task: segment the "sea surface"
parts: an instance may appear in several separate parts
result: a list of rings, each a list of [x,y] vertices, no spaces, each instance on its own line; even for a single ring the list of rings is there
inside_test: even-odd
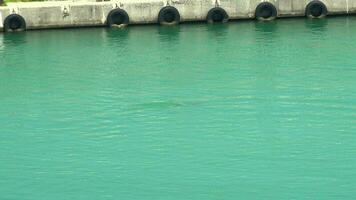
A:
[[[323,20],[285,19],[271,22],[237,21],[219,25],[195,24],[185,24],[173,27],[147,26],[131,26],[124,29],[97,28],[30,31],[24,33],[0,34],[0,200],[211,200],[262,199],[356,199],[356,17],[337,17]]]

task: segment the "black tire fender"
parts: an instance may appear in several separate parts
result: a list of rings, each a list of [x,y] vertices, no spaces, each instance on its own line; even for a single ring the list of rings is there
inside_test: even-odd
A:
[[[4,21],[3,26],[4,24],[4,31],[6,32],[10,32],[25,31],[26,29],[26,22],[24,18],[20,15],[16,14],[12,14],[8,16],[7,16]]]
[[[215,8],[210,9],[207,15],[206,19],[208,23],[215,23],[217,22],[224,23],[228,22],[229,18],[228,14],[226,12],[223,8],[219,7],[215,7]]]
[[[315,1],[311,1],[306,7],[305,12],[305,16],[307,16],[309,18],[323,18],[327,16],[328,12],[328,10],[325,4],[322,2],[318,0],[313,0]]]
[[[271,3],[267,2],[262,2],[256,7],[255,14],[255,18],[258,20],[266,21],[273,20],[277,17],[277,10],[275,6]]]
[[[161,9],[158,15],[158,23],[162,25],[175,25],[180,23],[180,15],[178,11],[175,7],[170,6],[166,6]]]
[[[111,27],[116,26],[124,26],[128,25],[130,21],[129,16],[125,10],[118,8],[115,9],[111,11],[110,12],[107,17],[107,26]]]

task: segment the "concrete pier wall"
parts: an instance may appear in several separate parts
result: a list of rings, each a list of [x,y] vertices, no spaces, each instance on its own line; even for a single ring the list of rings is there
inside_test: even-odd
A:
[[[0,8],[0,31],[4,29],[4,21],[9,15],[14,14],[22,16],[26,23],[26,29],[62,28],[67,27],[100,26],[105,26],[108,14],[115,8],[119,8],[125,10],[130,18],[129,24],[140,24],[157,23],[159,13],[162,8],[168,5],[174,7],[179,11],[180,17],[180,22],[199,21],[204,21],[210,9],[217,7],[223,8],[231,19],[238,19],[255,18],[256,7],[263,2],[268,2],[274,5],[277,10],[277,17],[283,17],[304,16],[306,7],[312,0],[212,0],[170,0],[166,1],[162,0],[121,0],[117,1],[105,1],[101,2],[87,1],[58,1],[44,2],[22,3],[11,3],[6,6]],[[327,7],[328,15],[356,13],[356,1],[352,0],[319,0]]]

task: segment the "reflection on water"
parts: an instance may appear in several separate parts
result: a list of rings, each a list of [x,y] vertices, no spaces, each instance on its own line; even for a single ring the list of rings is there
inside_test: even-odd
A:
[[[255,28],[256,32],[267,33],[271,34],[276,32],[276,30],[278,27],[278,21],[258,21],[253,24],[255,24]]]
[[[313,31],[318,31],[322,32],[326,29],[328,24],[328,20],[326,19],[321,19],[317,20],[313,19],[306,19],[305,22],[305,26],[309,29]]]
[[[102,37],[105,41],[107,38],[109,43],[113,43],[115,44],[117,42],[124,42],[128,41],[128,37],[131,29],[127,27],[123,28],[117,28],[103,29],[103,33]]]
[[[100,28],[36,31],[0,35],[0,196],[4,199],[86,199],[221,199],[330,199],[334,198],[351,199],[355,196],[355,164],[356,94],[355,90],[356,62],[354,58],[356,17],[320,20],[288,19],[270,22],[236,21],[226,24],[188,24],[172,27],[150,26],[132,26],[122,29],[108,29]]]
[[[157,28],[159,37],[162,41],[171,42],[175,42],[179,37],[180,32],[181,30],[181,26],[172,26],[174,27],[166,26],[160,26]]]
[[[22,44],[26,42],[26,34],[17,32],[13,33],[9,33],[11,34],[7,33],[8,34],[4,33],[1,34],[4,39],[4,41],[5,41],[7,45],[11,46],[19,44]]]
[[[2,33],[0,36],[0,51],[2,51],[5,45],[4,44],[4,38],[3,40],[4,37]]]
[[[221,39],[226,39],[226,36],[228,32],[229,28],[229,24],[225,23],[227,24],[222,23],[219,23],[215,24],[208,24],[206,25],[207,31],[209,35],[212,39],[220,40]]]

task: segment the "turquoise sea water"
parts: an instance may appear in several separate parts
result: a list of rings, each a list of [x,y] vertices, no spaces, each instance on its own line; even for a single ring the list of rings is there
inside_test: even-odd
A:
[[[11,34],[0,34],[0,200],[83,200],[116,199],[128,200],[237,199],[356,199],[356,17],[339,17],[325,20],[288,19],[267,23],[260,23],[252,21],[237,21],[222,25],[191,24],[174,27],[144,26],[133,26],[122,30],[97,28],[85,29],[39,31]]]

